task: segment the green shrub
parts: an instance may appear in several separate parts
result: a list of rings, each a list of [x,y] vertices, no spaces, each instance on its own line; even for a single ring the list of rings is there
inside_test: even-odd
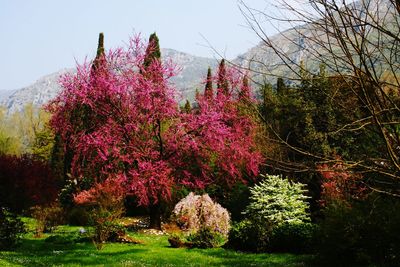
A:
[[[268,251],[278,252],[305,253],[309,253],[313,252],[315,245],[315,238],[317,230],[317,225],[310,223],[294,222],[296,223],[285,223],[273,228],[272,232],[270,237]]]
[[[169,242],[171,247],[176,248],[188,247],[188,243],[185,239],[183,235],[178,233],[172,233],[174,234],[170,234],[168,238],[168,242]]]
[[[319,255],[324,262],[330,262],[336,265],[355,263],[359,263],[365,265],[375,264],[379,266],[398,266],[400,258],[400,200],[393,197],[372,194],[369,198],[363,201],[353,202],[351,206],[345,205],[339,202],[330,204],[324,211],[325,218],[320,223],[318,251]]]
[[[259,224],[254,223],[248,219],[243,220],[233,224],[229,234],[229,239],[227,245],[227,247],[237,250],[244,251],[248,251],[259,252],[267,250],[268,242],[268,233],[267,228]]]
[[[25,234],[25,228],[23,222],[14,214],[10,212],[6,208],[2,207],[0,210],[0,250],[12,248],[18,244],[21,237],[24,232]]]
[[[65,220],[64,211],[58,204],[54,203],[49,206],[36,206],[32,208],[32,214],[31,212],[32,217],[36,219],[37,223],[36,230],[36,235],[40,237],[42,233],[47,232],[52,232],[55,228],[55,227],[64,223]]]
[[[249,203],[249,195],[250,197],[249,185],[242,182],[238,182],[233,185],[234,186],[228,187],[216,184],[212,184],[208,186],[205,190],[211,197],[219,203],[230,212],[231,220],[236,222],[241,221],[244,217],[243,211]]]
[[[107,241],[112,242],[119,242],[120,238],[126,236],[126,229],[123,225],[115,223],[108,225],[108,236]]]
[[[226,240],[225,236],[218,232],[214,231],[209,228],[202,228],[198,231],[188,236],[187,240],[191,245],[191,247],[204,248],[212,248],[219,247],[225,244]]]
[[[91,217],[90,211],[87,207],[81,206],[78,206],[68,209],[66,217],[67,217],[67,222],[69,225],[80,226],[90,226],[94,224],[94,223]]]

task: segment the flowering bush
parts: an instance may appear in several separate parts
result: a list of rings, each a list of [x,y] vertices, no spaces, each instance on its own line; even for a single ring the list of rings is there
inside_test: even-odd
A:
[[[208,194],[201,195],[196,195],[192,192],[178,203],[176,205],[173,211],[173,217],[178,226],[184,231],[193,233],[198,231],[202,228],[207,228],[226,236],[228,235],[230,227],[230,217],[227,210],[217,203],[214,203]]]
[[[304,229],[308,227],[306,223],[310,221],[308,210],[307,196],[304,195],[305,191],[303,188],[305,185],[298,183],[290,182],[289,180],[277,175],[261,175],[265,179],[250,189],[250,203],[243,214],[247,217],[240,222],[234,225],[229,237],[229,246],[233,248],[241,250],[262,251],[273,249],[273,246],[279,247],[281,243],[285,243],[286,234],[294,229]],[[307,234],[302,235],[300,232],[297,243],[307,243],[309,239]],[[284,249],[293,249],[288,247]],[[277,230],[284,229],[280,232]]]
[[[285,223],[306,222],[310,220],[308,212],[308,205],[307,201],[308,197],[304,195],[307,190],[303,189],[305,185],[300,183],[290,182],[289,180],[277,175],[261,175],[265,179],[261,182],[249,190],[251,194],[250,199],[251,202],[246,209],[245,214],[252,220],[265,222],[269,228]]]
[[[208,194],[201,195],[196,195],[192,192],[179,202],[175,207],[173,211],[173,221],[177,224],[181,231],[181,236],[187,239],[186,246],[197,247],[215,247],[223,244],[227,238],[230,228],[230,217],[228,211],[220,205],[212,201]],[[183,243],[176,234],[169,240],[172,245],[178,243]]]

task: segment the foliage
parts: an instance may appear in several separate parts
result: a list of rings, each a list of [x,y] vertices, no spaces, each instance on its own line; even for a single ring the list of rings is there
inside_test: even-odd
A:
[[[61,206],[57,203],[52,203],[47,206],[34,206],[31,210],[31,216],[36,219],[37,222],[36,227],[36,231],[35,236],[39,237],[46,232],[51,232],[59,225],[63,224],[65,221],[64,211]]]
[[[42,161],[48,163],[50,162],[53,149],[55,141],[54,138],[55,138],[51,130],[48,125],[45,125],[40,131],[36,132],[34,140],[30,147],[31,154],[35,157],[34,158]]]
[[[208,227],[203,227],[196,232],[191,234],[187,237],[188,242],[190,242],[192,247],[201,248],[212,248],[219,247],[226,243],[226,236],[225,236],[219,232],[213,230]]]
[[[325,183],[329,187],[329,182],[318,169],[332,170],[336,162],[354,179],[354,184],[377,184],[370,182],[384,176],[374,174],[369,167],[367,172],[363,171],[365,162],[375,158],[368,166],[374,166],[378,162],[385,163],[379,159],[384,158],[384,143],[382,143],[377,131],[370,131],[369,123],[364,127],[357,128],[352,122],[362,120],[365,115],[365,109],[359,99],[355,94],[355,82],[343,77],[327,76],[325,65],[321,65],[318,73],[311,73],[302,65],[302,71],[299,75],[301,83],[293,83],[289,86],[284,84],[282,79],[278,79],[277,92],[271,89],[263,88],[263,101],[260,105],[260,109],[267,132],[265,140],[276,140],[275,153],[266,152],[267,164],[271,169],[290,174],[293,170],[297,170],[296,179],[308,185],[312,215],[318,216],[321,206],[320,198],[324,196],[329,189],[322,189],[320,184]],[[261,142],[261,146],[267,146]]]
[[[97,249],[102,249],[105,242],[111,238],[115,239],[119,236],[125,234],[125,232],[121,232],[122,228],[118,226],[117,221],[124,213],[124,205],[123,201],[124,193],[121,183],[117,183],[117,185],[111,184],[116,181],[109,180],[104,183],[96,184],[91,188],[76,195],[75,196],[74,200],[76,204],[90,207],[90,217],[95,229],[93,238],[93,242]]]
[[[208,67],[206,80],[204,92],[204,96],[209,99],[212,100],[214,97],[213,86],[212,82],[213,80],[212,76],[211,67]]]
[[[23,107],[23,109],[7,115],[5,108],[0,107],[0,154],[16,155],[29,154],[37,152],[36,145],[37,136],[45,132],[50,115],[44,110],[35,106],[31,102]]]
[[[78,226],[91,226],[93,225],[93,221],[91,217],[90,210],[90,208],[78,205],[78,206],[66,209],[66,221],[69,225]]]
[[[229,87],[229,81],[227,77],[227,72],[224,59],[223,58],[220,62],[218,70],[217,89],[217,94],[222,95],[222,94],[227,95],[228,95],[230,90]]]
[[[184,107],[182,108],[182,112],[188,113],[188,115],[191,111],[191,106],[189,100],[186,100]]]
[[[58,181],[54,178],[48,165],[44,162],[33,159],[29,156],[25,155],[20,157],[9,155],[0,155],[0,205],[7,206],[13,211],[21,212],[22,210],[26,210],[35,205],[45,205],[54,201],[57,196],[59,188]]]
[[[74,206],[74,195],[75,193],[76,195],[78,186],[77,185],[74,180],[66,180],[65,183],[58,196],[59,201],[61,205],[65,208],[69,208]]]
[[[245,214],[243,214],[243,210],[248,206],[250,201],[249,196],[250,198],[250,193],[249,186],[243,183],[239,182],[231,188],[225,192],[224,196],[221,200],[221,204],[228,210],[231,216],[231,221],[239,221],[245,218]]]
[[[168,238],[168,241],[171,247],[175,248],[190,247],[192,245],[185,241],[182,235],[177,233],[172,233],[174,234],[170,234]]]
[[[17,245],[20,240],[23,233],[25,233],[24,223],[14,214],[10,212],[7,208],[1,207],[0,210],[0,250],[8,249],[12,248]]]
[[[398,211],[400,207],[400,200],[376,194],[371,194],[366,200],[360,201],[353,201],[350,206],[340,202],[331,203],[325,208],[324,213],[325,218],[320,223],[320,229],[318,251],[322,261],[328,261],[337,266],[344,263],[352,263],[357,262],[364,265],[371,264],[394,266],[398,264],[398,259],[400,256],[400,240],[397,234],[400,230],[400,217]]]
[[[357,199],[364,199],[367,195],[369,191],[362,181],[362,175],[355,173],[350,170],[349,171],[339,159],[335,164],[331,166],[324,164],[319,166],[319,170],[322,176],[322,182],[321,203],[323,206],[328,204],[328,206],[330,202],[341,202],[344,204],[350,205],[350,201]]]
[[[7,111],[6,107],[0,106],[0,154],[18,155],[21,154],[21,143],[15,135],[15,130],[13,129],[10,117],[7,115]]]
[[[289,180],[277,175],[261,175],[265,179],[250,189],[250,203],[247,207],[245,213],[251,220],[263,222],[267,227],[272,228],[286,222],[290,223],[301,222],[306,222],[310,220],[308,210],[307,196],[305,196],[306,190],[303,188],[306,186],[300,183],[290,182]]]
[[[116,223],[115,220],[111,220],[103,215],[102,217],[98,216],[95,220],[96,221],[94,235],[92,239],[96,249],[100,250],[103,249],[104,245],[107,241],[112,242],[119,242],[119,240],[125,236],[126,236],[126,232],[124,227]],[[102,219],[105,221],[98,221]]]
[[[398,196],[400,191],[398,184],[400,169],[399,149],[400,145],[399,119],[400,115],[399,74],[399,56],[400,10],[398,0],[345,2],[322,0],[310,0],[306,8],[299,8],[299,3],[280,1],[279,5],[286,17],[277,17],[268,12],[260,16],[258,10],[250,8],[242,2],[246,19],[261,38],[264,49],[272,51],[280,62],[274,66],[291,82],[293,88],[290,100],[298,100],[302,104],[294,108],[296,120],[286,121],[286,113],[282,111],[279,124],[289,130],[282,132],[280,128],[269,125],[275,141],[279,142],[286,151],[287,155],[284,159],[275,161],[273,165],[287,172],[313,170],[321,162],[333,162],[339,154],[345,165],[354,172],[363,175],[363,182],[375,191]],[[305,27],[292,27],[290,38],[286,31],[281,32],[279,38],[292,41],[293,47],[289,50],[278,45],[277,39],[267,37],[260,22],[267,18],[279,28],[281,22],[295,23],[301,20]],[[260,64],[253,70],[257,73],[271,74],[271,70]],[[301,51],[301,56],[305,61],[293,60],[293,51]],[[312,176],[313,188],[318,191],[318,176]],[[319,192],[315,192],[316,199]],[[320,64],[319,74],[317,70]]]
[[[317,230],[317,225],[312,223],[296,222],[282,224],[276,227],[272,230],[269,242],[268,250],[275,252],[307,253],[311,253],[315,251],[316,236]]]
[[[233,224],[231,229],[229,233],[229,237],[228,241],[227,246],[236,250],[244,251],[263,252],[267,250],[268,246],[269,239],[269,235],[268,229],[264,225],[256,223],[248,219],[245,219],[241,221]]]

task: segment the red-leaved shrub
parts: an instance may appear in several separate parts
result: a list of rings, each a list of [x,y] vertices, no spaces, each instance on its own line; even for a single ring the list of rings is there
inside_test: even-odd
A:
[[[367,193],[367,188],[362,182],[362,175],[355,173],[345,167],[343,163],[340,161],[332,165],[324,164],[319,166],[318,169],[321,174],[323,178],[322,183],[321,204],[324,206],[332,202],[338,201],[344,204],[349,205],[349,201],[352,199],[360,199],[365,197]]]
[[[57,197],[59,190],[59,183],[52,174],[51,170],[46,163],[32,159],[30,156],[25,155],[20,157],[12,155],[0,155],[0,206],[5,206],[16,212],[20,212],[36,205],[45,205],[54,201]]]

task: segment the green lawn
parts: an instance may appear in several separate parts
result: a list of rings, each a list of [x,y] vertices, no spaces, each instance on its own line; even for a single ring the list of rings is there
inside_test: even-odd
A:
[[[44,241],[48,234],[42,238],[33,238],[32,233],[28,233],[23,240],[22,244],[14,251],[4,251],[0,252],[0,266],[116,266],[239,266],[243,267],[248,266],[310,266],[311,256],[304,255],[280,254],[253,254],[237,252],[220,248],[216,249],[186,249],[182,248],[178,249],[170,247],[166,236],[147,235],[138,233],[128,233],[133,237],[141,240],[145,243],[140,245],[130,244],[122,244],[116,243],[106,244],[103,250],[98,251],[91,242],[68,242],[68,239],[64,244]],[[61,235],[67,238],[77,236],[79,227],[62,226],[58,228],[55,234]]]

